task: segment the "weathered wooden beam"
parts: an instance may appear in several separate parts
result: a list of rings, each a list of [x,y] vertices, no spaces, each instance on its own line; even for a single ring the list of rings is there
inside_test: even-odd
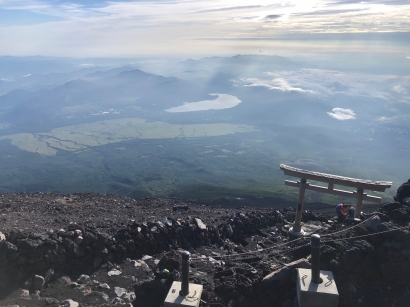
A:
[[[310,171],[297,168],[281,164],[280,169],[284,171],[284,174],[289,176],[307,179],[324,182],[331,184],[341,185],[369,190],[384,192],[386,189],[391,187],[392,182],[366,180],[346,177],[329,174]]]
[[[356,191],[350,192],[352,191],[348,191],[336,189],[329,189],[329,187],[320,186],[316,185],[313,185],[309,183],[306,183],[306,185],[305,189],[307,190],[311,190],[330,194],[342,196],[352,198],[356,198],[356,200],[358,196]],[[365,193],[363,193],[363,200],[368,201],[369,201],[380,204],[381,202],[381,197],[374,196],[368,195]],[[285,185],[288,186],[299,188],[300,186],[300,182],[285,180]]]

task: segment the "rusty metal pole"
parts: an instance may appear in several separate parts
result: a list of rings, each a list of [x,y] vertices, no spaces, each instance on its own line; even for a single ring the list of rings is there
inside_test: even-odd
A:
[[[189,294],[189,262],[190,254],[188,251],[184,251],[183,253],[182,251],[182,278],[181,289],[179,293],[181,296],[185,296]]]
[[[319,284],[321,283],[320,272],[320,236],[317,234],[313,234],[311,237],[311,261],[312,269],[311,267],[312,278],[312,282]]]
[[[302,212],[303,205],[306,187],[306,179],[302,178],[300,182],[300,187],[299,196],[298,205],[296,213],[295,221],[292,229],[294,233],[300,233],[302,228],[301,226]]]
[[[357,203],[356,205],[354,217],[356,218],[360,218],[362,210],[363,196],[365,195],[363,194],[364,190],[363,188],[357,188]]]

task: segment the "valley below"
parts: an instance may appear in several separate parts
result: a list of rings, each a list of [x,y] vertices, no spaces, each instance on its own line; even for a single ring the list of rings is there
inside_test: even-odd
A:
[[[308,60],[300,61],[278,56],[238,55],[231,57],[215,57],[148,65],[144,62],[127,63],[128,59],[118,60],[124,64],[80,68],[67,59],[44,59],[44,61],[67,61],[65,71],[49,71],[31,63],[36,63],[36,58],[24,59],[27,77],[8,76],[9,71],[0,71],[1,77],[8,80],[8,91],[0,97],[0,192],[43,192],[60,193],[93,192],[126,196],[137,200],[146,197],[178,198],[227,206],[241,206],[244,199],[256,206],[273,206],[277,202],[288,203],[288,198],[297,199],[297,190],[284,186],[285,177],[279,169],[280,164],[348,177],[394,182],[391,190],[377,195],[387,202],[392,200],[393,192],[409,176],[405,166],[410,148],[408,123],[405,119],[408,112],[406,91],[398,92],[390,89],[405,87],[407,78],[401,75],[375,76],[364,70],[360,75],[351,67],[336,71],[318,68]],[[306,205],[325,209],[344,199],[309,191],[306,198]]]

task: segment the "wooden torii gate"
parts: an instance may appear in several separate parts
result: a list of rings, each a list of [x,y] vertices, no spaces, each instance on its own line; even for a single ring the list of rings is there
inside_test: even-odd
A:
[[[380,181],[375,181],[344,177],[340,176],[323,173],[309,171],[281,164],[279,169],[283,170],[285,175],[301,178],[300,181],[295,181],[285,180],[285,185],[293,187],[299,187],[299,199],[296,214],[295,222],[292,229],[291,229],[289,234],[297,237],[303,235],[301,224],[302,211],[305,193],[305,190],[310,190],[333,194],[352,198],[356,198],[355,218],[359,218],[361,213],[363,200],[371,201],[377,203],[381,203],[381,197],[371,196],[363,191],[367,190],[383,192],[392,185],[392,182]],[[334,189],[334,185],[341,185],[356,188],[357,190],[353,192],[338,189]],[[328,183],[328,187],[309,184],[307,179]]]

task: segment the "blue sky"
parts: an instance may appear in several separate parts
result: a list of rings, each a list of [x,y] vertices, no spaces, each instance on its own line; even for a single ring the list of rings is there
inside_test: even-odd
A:
[[[0,40],[2,44],[0,55],[42,55],[83,57],[98,56],[127,56],[180,55],[195,56],[244,53],[254,53],[260,50],[279,53],[298,52],[338,51],[340,37],[333,33],[350,33],[352,38],[356,33],[399,32],[408,32],[410,28],[410,0],[394,0],[388,1],[370,0],[365,2],[350,0],[300,0],[296,1],[262,0],[245,1],[241,0],[229,0],[217,1],[213,0],[103,1],[99,1],[23,0],[0,0]],[[394,40],[395,44],[381,47],[392,52],[404,52],[409,44],[398,36],[391,35],[390,41]],[[367,43],[360,44],[356,41],[352,43],[346,43],[342,46],[349,52],[360,51]],[[312,34],[321,35],[324,41],[318,49],[317,43],[308,39]],[[375,48],[381,48],[379,44],[373,43]],[[367,37],[362,35],[360,40],[365,41]],[[278,37],[284,40],[271,40]]]

